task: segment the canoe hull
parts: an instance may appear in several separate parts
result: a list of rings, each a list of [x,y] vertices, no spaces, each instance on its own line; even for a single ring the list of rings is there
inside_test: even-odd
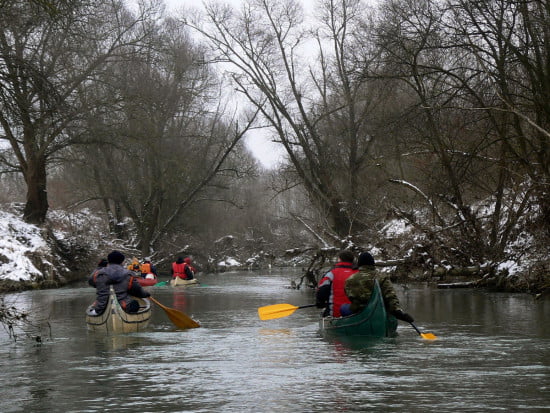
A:
[[[381,291],[377,281],[372,295],[366,308],[360,313],[338,318],[325,317],[320,320],[320,328],[322,332],[328,335],[346,336],[353,337],[388,337],[395,336],[398,322],[396,318],[386,312]]]
[[[86,313],[86,323],[89,330],[107,333],[130,333],[142,331],[148,326],[152,311],[151,303],[148,299],[142,298],[132,297],[140,303],[140,311],[137,313],[126,313],[121,307],[113,291],[111,290],[108,306],[102,314],[98,316],[93,316],[89,314],[90,306]]]
[[[197,279],[187,280],[177,277],[170,280],[170,285],[174,287],[183,287],[190,286],[199,285],[199,283]]]
[[[138,283],[142,286],[144,287],[156,285],[159,279],[153,278],[137,278]]]

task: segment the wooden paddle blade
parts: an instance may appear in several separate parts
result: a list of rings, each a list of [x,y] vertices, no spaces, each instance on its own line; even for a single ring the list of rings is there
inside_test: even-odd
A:
[[[276,304],[274,305],[265,306],[258,308],[258,315],[261,320],[267,320],[280,318],[288,316],[294,313],[299,307],[288,304]]]
[[[184,329],[197,328],[201,325],[188,316],[181,312],[177,310],[169,308],[164,308],[167,315],[173,323],[175,325],[179,328]]]
[[[152,296],[148,298],[156,304],[163,309],[169,318],[173,323],[173,324],[179,328],[184,329],[196,328],[200,327],[200,324],[182,312],[178,310],[171,308],[165,306],[159,302]]]

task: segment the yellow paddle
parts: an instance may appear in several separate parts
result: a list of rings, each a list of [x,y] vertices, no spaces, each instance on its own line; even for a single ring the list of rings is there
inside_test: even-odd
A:
[[[410,323],[420,336],[425,339],[429,340],[433,340],[438,339],[436,338],[438,337],[431,333],[423,333],[417,328],[413,322],[410,322]]]
[[[280,318],[292,315],[297,309],[299,309],[311,307],[315,307],[317,304],[313,304],[301,306],[296,306],[289,304],[277,304],[265,306],[258,308],[258,315],[261,320],[267,320]]]
[[[148,298],[165,311],[167,315],[173,323],[175,325],[179,328],[183,329],[187,329],[200,327],[200,324],[191,318],[180,311],[165,306],[159,302],[151,296]]]

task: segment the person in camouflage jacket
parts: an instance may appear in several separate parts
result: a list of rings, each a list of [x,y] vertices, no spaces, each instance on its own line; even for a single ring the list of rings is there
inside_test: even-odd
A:
[[[400,308],[400,303],[392,283],[387,275],[382,275],[377,272],[374,267],[375,263],[371,254],[367,252],[362,252],[358,259],[358,264],[359,271],[347,279],[345,283],[345,292],[351,302],[350,307],[351,313],[358,313],[367,305],[374,287],[375,280],[377,280],[381,289],[385,305],[387,312],[393,315],[398,319],[408,322],[412,322],[415,320]]]

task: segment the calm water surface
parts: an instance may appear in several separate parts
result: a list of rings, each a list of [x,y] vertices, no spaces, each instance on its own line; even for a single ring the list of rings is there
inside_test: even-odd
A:
[[[176,330],[158,306],[147,331],[135,334],[108,336],[86,332],[84,309],[94,298],[95,291],[84,284],[62,289],[28,292],[6,296],[5,301],[48,315],[48,324],[44,324],[44,342],[39,345],[30,340],[10,341],[5,331],[0,330],[0,412],[387,412],[464,412],[509,411],[550,412],[550,299],[535,301],[532,296],[484,292],[472,290],[439,290],[420,285],[396,286],[403,307],[414,316],[419,327],[438,336],[436,341],[422,340],[409,324],[399,322],[398,337],[371,341],[347,342],[323,338],[318,331],[318,310],[314,308],[297,310],[292,316],[276,320],[259,321],[257,307],[279,303],[302,305],[313,302],[313,292],[286,289],[293,274],[282,269],[269,272],[238,272],[200,276],[203,286],[184,289],[153,287],[149,290],[163,304],[180,310],[201,322],[202,328],[183,331]]]

